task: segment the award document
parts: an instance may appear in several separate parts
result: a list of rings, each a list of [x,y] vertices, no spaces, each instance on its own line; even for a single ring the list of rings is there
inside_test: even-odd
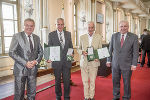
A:
[[[49,47],[45,47],[44,50],[44,59],[47,60],[56,61],[60,61],[60,46],[53,46]]]
[[[94,54],[94,50],[93,47],[88,47],[87,50],[88,55],[87,56],[88,61],[93,61],[95,58]]]
[[[67,61],[74,61],[72,54],[73,54],[73,48],[69,48],[67,54]]]
[[[109,52],[107,48],[108,47],[103,47],[105,48],[97,49],[98,57],[100,59],[102,59],[110,56]]]
[[[50,47],[50,55],[49,59],[52,61],[60,61],[60,46],[52,46],[54,47]]]

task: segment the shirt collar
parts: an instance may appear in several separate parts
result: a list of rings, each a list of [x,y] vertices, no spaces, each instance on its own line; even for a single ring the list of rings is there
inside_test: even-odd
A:
[[[88,37],[92,37],[93,37],[93,36],[95,33],[94,31],[92,35],[92,36],[89,35],[89,33],[88,33]]]
[[[28,37],[28,35],[29,34],[25,33],[26,37]],[[33,37],[32,33],[30,36]]]
[[[57,32],[58,34],[63,33],[61,34],[65,33],[63,31],[61,32],[59,32],[57,28]]]

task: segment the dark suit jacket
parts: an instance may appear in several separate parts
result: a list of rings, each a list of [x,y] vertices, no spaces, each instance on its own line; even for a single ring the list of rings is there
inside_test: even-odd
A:
[[[141,47],[142,49],[148,51],[146,50],[150,50],[150,35],[146,35],[146,37],[145,35],[141,43]]]
[[[113,33],[109,47],[110,56],[107,60],[108,62],[112,62],[112,68],[118,68],[116,67],[120,66],[120,69],[125,70],[129,70],[131,69],[131,65],[137,66],[135,65],[137,65],[138,53],[139,48],[138,47],[138,39],[137,35],[136,35],[132,33],[128,32],[122,48],[121,49],[121,44],[120,39],[121,35],[119,32],[114,34]]]
[[[30,45],[28,41],[24,32],[19,32],[21,33],[14,34],[14,36],[13,36],[9,51],[9,56],[15,60],[14,69],[13,71],[15,76],[20,76],[35,75],[37,74],[38,67],[37,65],[33,68],[32,69],[28,69],[26,66],[26,64],[28,61],[37,60],[37,61],[39,64],[41,60],[43,55],[43,51],[42,47],[40,43],[40,39],[37,35],[33,34],[34,46],[33,52],[31,52],[30,47]]]
[[[64,65],[69,68],[72,66],[70,61],[67,61],[67,57],[66,57],[68,49],[71,48],[73,48],[71,37],[71,33],[67,31],[64,31],[65,43],[64,49],[61,48],[61,57],[61,61],[53,61],[52,63],[52,67],[55,68],[61,68],[59,66],[63,64]],[[49,37],[48,46],[58,46],[62,47],[61,46],[57,32],[58,31],[52,31],[54,32],[49,33],[48,39]]]

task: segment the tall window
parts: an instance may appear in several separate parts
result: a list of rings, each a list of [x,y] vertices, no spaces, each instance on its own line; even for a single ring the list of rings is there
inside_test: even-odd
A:
[[[0,34],[0,55],[3,55],[8,53],[9,49],[9,48],[13,34],[18,32],[18,27],[17,12],[17,0],[1,0],[0,3],[0,19],[1,17],[0,21],[1,25]]]

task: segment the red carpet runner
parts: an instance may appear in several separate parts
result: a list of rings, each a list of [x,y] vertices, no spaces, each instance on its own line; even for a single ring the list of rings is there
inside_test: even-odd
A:
[[[134,71],[132,76],[131,87],[132,92],[131,100],[150,100],[150,68],[147,68],[146,64],[143,68],[138,67],[136,71]],[[96,90],[95,99],[98,100],[112,100],[113,95],[112,94],[112,83],[111,74],[110,76],[105,78],[97,77],[96,82]],[[79,71],[72,73],[72,77],[71,75],[72,81],[78,86],[72,86],[71,89],[71,100],[83,100],[84,96],[83,95],[83,87],[81,78],[80,71]],[[55,86],[37,94],[36,96],[36,100],[56,100],[55,95]],[[37,90],[47,86],[54,83],[54,81],[52,81],[41,85],[37,87]],[[123,83],[121,79],[121,97],[123,94]],[[1,100],[13,100],[13,96],[11,96]],[[62,99],[63,100],[63,96]]]

